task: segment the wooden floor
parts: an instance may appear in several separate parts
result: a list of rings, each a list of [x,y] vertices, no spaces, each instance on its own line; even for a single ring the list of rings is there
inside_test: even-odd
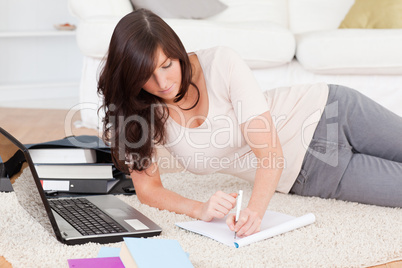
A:
[[[21,142],[25,144],[30,143],[36,143],[59,139],[72,135],[99,135],[97,130],[85,128],[76,128],[72,123],[80,119],[79,113],[75,113],[73,117],[72,113],[66,110],[31,109],[9,108],[0,108],[0,126],[7,131]],[[402,261],[397,261],[372,267],[377,268],[402,268]],[[5,258],[0,256],[0,268],[11,268],[12,266]],[[72,117],[72,121],[68,118]]]
[[[78,112],[70,112],[66,110],[30,109],[10,108],[0,108],[0,126],[24,144],[31,143],[36,143],[58,139],[59,139],[72,135],[98,135],[98,131],[93,129],[83,128],[76,128],[73,123],[76,121],[80,120],[80,116]],[[73,118],[70,121],[69,117]]]

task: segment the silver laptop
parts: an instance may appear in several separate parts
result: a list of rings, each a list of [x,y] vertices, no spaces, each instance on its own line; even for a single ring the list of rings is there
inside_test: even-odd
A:
[[[27,148],[3,129],[0,127],[0,162],[4,167],[6,175],[11,179],[17,178],[13,185],[14,190],[21,205],[26,210],[47,229],[51,232],[51,228],[60,242],[71,245],[76,244],[81,244],[89,242],[108,243],[122,241],[124,237],[148,237],[158,235],[162,232],[161,228],[148,218],[138,211],[113,195],[96,195],[81,197],[59,198],[47,198],[42,186]]]

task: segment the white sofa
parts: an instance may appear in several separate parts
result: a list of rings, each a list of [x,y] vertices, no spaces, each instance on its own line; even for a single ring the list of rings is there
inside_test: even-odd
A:
[[[402,29],[337,29],[341,22],[353,4],[355,0],[220,0],[229,7],[217,15],[201,20],[165,19],[180,37],[188,51],[220,45],[232,47],[243,57],[252,69],[263,90],[295,84],[321,82],[340,84],[352,87],[367,95],[396,113],[402,116]],[[101,126],[97,111],[101,101],[96,92],[96,83],[101,61],[106,53],[111,35],[116,24],[124,15],[134,10],[129,0],[69,0],[69,7],[72,14],[78,17],[77,38],[78,45],[84,56],[84,63],[80,88],[81,96],[81,114],[83,126],[96,128]]]

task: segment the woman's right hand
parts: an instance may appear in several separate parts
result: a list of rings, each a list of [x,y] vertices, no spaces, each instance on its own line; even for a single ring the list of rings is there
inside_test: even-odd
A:
[[[210,221],[214,218],[223,218],[235,207],[236,203],[236,198],[238,194],[236,193],[232,193],[228,194],[221,191],[217,191],[207,202],[202,203],[199,218],[204,221]]]

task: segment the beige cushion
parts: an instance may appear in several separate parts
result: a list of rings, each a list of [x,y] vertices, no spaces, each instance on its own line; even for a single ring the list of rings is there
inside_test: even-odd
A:
[[[402,28],[402,0],[356,0],[354,4],[349,11],[340,25],[339,28],[367,28],[371,29]]]

